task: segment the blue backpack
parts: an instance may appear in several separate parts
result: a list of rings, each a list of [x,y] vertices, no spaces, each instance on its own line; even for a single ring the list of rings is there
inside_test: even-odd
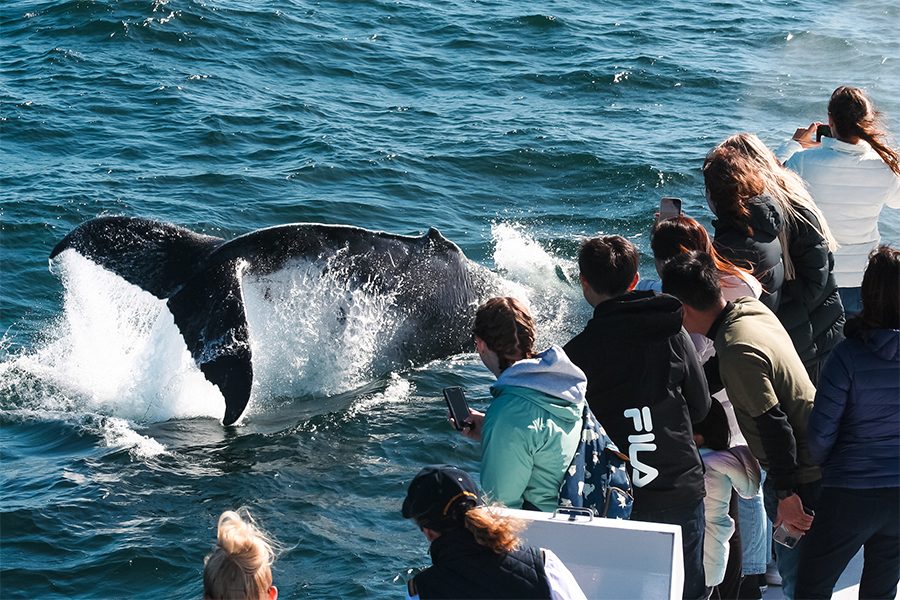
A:
[[[626,467],[628,458],[621,453],[598,422],[589,407],[585,404],[583,418],[581,439],[570,465],[565,474],[560,490],[559,503],[560,507],[584,508],[590,509],[595,516],[619,519],[630,519],[633,501],[633,488]]]

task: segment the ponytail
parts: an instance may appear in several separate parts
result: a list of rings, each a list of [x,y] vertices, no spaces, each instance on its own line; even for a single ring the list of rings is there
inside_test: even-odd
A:
[[[519,534],[525,527],[524,521],[515,518],[502,515],[492,507],[482,507],[470,509],[464,515],[464,525],[467,530],[472,533],[477,543],[492,550],[495,554],[501,554],[512,551],[518,548],[520,544]]]
[[[844,138],[857,137],[867,142],[889,168],[900,177],[900,159],[896,150],[890,147],[885,140],[887,135],[885,131],[879,128],[880,114],[874,107],[864,91],[859,88],[848,86],[840,86],[833,92],[828,107],[828,111],[836,130],[836,134]]]

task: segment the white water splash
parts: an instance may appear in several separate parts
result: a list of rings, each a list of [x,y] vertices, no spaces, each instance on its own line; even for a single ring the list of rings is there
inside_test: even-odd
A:
[[[106,447],[128,449],[131,456],[137,459],[146,459],[167,453],[165,446],[150,437],[142,435],[133,429],[131,424],[125,420],[117,418],[108,418],[103,421],[101,431]]]
[[[206,380],[193,361],[165,303],[72,251],[66,251],[57,258],[52,267],[59,272],[64,288],[63,313],[42,335],[42,340],[34,349],[0,364],[0,389],[8,390],[3,396],[18,398],[21,405],[46,411],[113,416],[135,423],[152,423],[171,419],[204,416],[220,418],[224,411],[224,402],[217,389]]]
[[[388,385],[383,392],[362,396],[356,400],[346,413],[346,418],[352,418],[359,414],[366,414],[370,413],[372,408],[378,406],[385,404],[400,403],[407,401],[411,396],[414,390],[413,384],[396,373],[391,373]]]
[[[401,325],[401,312],[395,309],[396,293],[377,292],[367,282],[360,286],[352,283],[342,269],[325,268],[320,262],[298,261],[275,273],[257,278],[245,277],[242,284],[253,357],[255,395],[265,397],[275,396],[332,395],[353,389],[368,381],[380,370],[378,364],[384,357],[385,349],[394,333]],[[339,265],[343,257],[338,256],[329,263]]]
[[[47,418],[59,418],[59,414],[111,416],[137,426],[169,420],[199,417],[223,418],[224,401],[219,390],[204,377],[191,356],[164,300],[157,298],[70,250],[61,254],[52,265],[63,283],[63,313],[42,334],[43,340],[33,349],[0,364],[0,390],[8,390],[6,397],[15,398],[17,407],[46,412]],[[301,260],[265,277],[244,276],[242,285],[253,357],[254,382],[247,414],[266,411],[269,398],[340,394],[370,381],[378,371],[396,330],[403,325],[403,313],[395,308],[396,294],[376,291],[370,282],[352,283],[346,273],[335,267],[343,257],[337,257],[330,266]],[[120,426],[112,436],[122,438]]]
[[[495,245],[494,260],[497,267],[508,280],[506,294],[523,300],[529,307],[536,321],[538,333],[537,346],[544,346],[551,343],[564,344],[576,328],[581,324],[582,318],[576,315],[579,306],[584,303],[577,277],[577,264],[572,260],[557,256],[540,245],[523,227],[507,222],[492,225],[492,237]]]

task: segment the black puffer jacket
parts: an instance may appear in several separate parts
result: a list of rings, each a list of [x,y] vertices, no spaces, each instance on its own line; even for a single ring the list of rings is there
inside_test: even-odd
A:
[[[459,529],[445,532],[432,542],[430,549],[433,565],[415,576],[413,583],[421,600],[440,599],[501,599],[548,599],[552,597],[541,550],[529,547],[502,554],[496,554],[488,548],[478,544],[468,530]]]
[[[784,281],[784,268],[782,260],[782,249],[778,236],[783,226],[783,218],[780,210],[769,196],[762,195],[748,200],[749,219],[748,223],[753,233],[748,236],[740,226],[733,222],[721,218],[713,221],[713,226],[715,230],[714,241],[716,248],[722,256],[740,267],[750,268],[762,285],[764,290],[760,301],[776,313],[781,297],[781,291]]]
[[[692,423],[701,421],[709,411],[710,400],[704,374],[692,342],[682,327],[683,310],[680,302],[672,296],[645,291],[633,291],[598,304],[584,330],[565,345],[564,350],[571,360],[586,373],[588,383],[586,396],[591,409],[620,451],[629,455],[634,491],[634,509],[644,514],[669,508],[691,506],[705,496],[703,466],[693,439]]]
[[[818,373],[829,353],[843,338],[844,313],[832,272],[834,260],[826,241],[819,231],[819,222],[814,214],[803,208],[799,208],[802,219],[797,219],[790,231],[788,253],[794,266],[795,278],[784,282],[779,308],[775,313],[788,333],[814,384],[818,382]]]

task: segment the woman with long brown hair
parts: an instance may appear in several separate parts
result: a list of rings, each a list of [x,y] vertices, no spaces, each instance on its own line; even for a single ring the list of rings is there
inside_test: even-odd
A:
[[[720,276],[720,282],[725,300],[733,300],[738,297],[750,296],[758,299],[763,291],[761,285],[749,270],[732,263],[718,253],[705,228],[695,219],[682,215],[672,218],[659,221],[653,228],[651,240],[651,247],[657,267],[657,273],[661,272],[663,264],[672,257],[685,252],[698,251],[709,254]]]
[[[715,246],[719,253],[731,263],[751,268],[754,276],[760,281],[764,290],[760,300],[774,312],[778,309],[784,277],[783,251],[779,236],[784,225],[782,212],[775,201],[766,192],[766,181],[751,160],[734,148],[718,146],[707,155],[703,168],[708,203],[710,208],[717,218],[713,221]]]
[[[798,173],[805,181],[813,198],[828,222],[839,246],[834,253],[834,273],[845,312],[852,316],[860,311],[860,286],[868,255],[879,244],[878,219],[883,207],[900,208],[900,162],[897,150],[888,145],[886,132],[880,124],[880,115],[864,91],[857,87],[841,86],[834,90],[828,105],[828,123],[832,137],[825,136],[816,142],[817,130],[825,124],[819,122],[797,129],[792,140],[779,151],[778,155],[788,168]]]
[[[661,274],[663,267],[668,260],[682,253],[697,251],[709,254],[719,274],[723,296],[730,301],[747,296],[759,299],[762,293],[762,286],[749,270],[735,265],[725,258],[716,250],[711,238],[702,224],[690,217],[680,215],[675,217],[658,221],[651,232],[651,245],[657,272]],[[700,358],[701,363],[705,363],[714,352],[711,340],[702,335],[692,333],[691,338]],[[661,282],[657,280],[647,280],[641,279],[635,289],[648,289],[661,292]],[[717,385],[710,380],[710,386]]]

